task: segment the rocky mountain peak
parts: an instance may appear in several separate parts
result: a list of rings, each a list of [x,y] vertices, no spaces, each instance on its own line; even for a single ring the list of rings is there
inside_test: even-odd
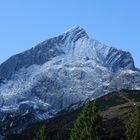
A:
[[[39,65],[41,65],[51,60],[52,58],[60,56],[65,56],[65,58],[69,57],[69,59],[76,59],[74,60],[83,59],[87,59],[93,61],[93,62],[102,66],[108,67],[110,70],[115,71],[121,68],[123,68],[135,70],[134,62],[132,57],[130,53],[125,51],[119,50],[113,47],[110,47],[97,41],[93,39],[89,38],[85,30],[79,26],[74,26],[60,35],[56,37],[47,40],[28,50],[22,53],[13,56],[6,61],[0,65],[0,79],[10,79],[13,74],[18,71],[23,67],[27,68],[34,64]]]
[[[71,28],[65,31],[64,34],[73,36],[73,37],[77,36],[82,37],[86,36],[84,37],[88,37],[88,36],[85,30],[81,27],[77,25],[76,25]]]
[[[120,50],[116,48],[105,45],[93,39],[89,38],[87,34],[84,29],[78,26],[74,26],[74,27],[68,30],[61,35],[47,40],[28,50],[19,54],[13,56],[6,61],[0,65],[0,117],[0,121],[6,121],[7,115],[11,115],[18,116],[25,114],[33,114],[28,122],[34,118],[35,120],[44,119],[49,117],[61,110],[71,105],[81,101],[85,101],[87,99],[92,99],[97,98],[110,92],[122,89],[140,89],[140,73],[138,69],[134,65],[134,61],[130,53]],[[6,127],[3,125],[2,129]]]

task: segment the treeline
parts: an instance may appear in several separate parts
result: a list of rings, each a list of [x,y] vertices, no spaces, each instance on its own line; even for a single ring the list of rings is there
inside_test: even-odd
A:
[[[94,102],[90,102],[86,103],[81,112],[77,118],[71,131],[70,135],[69,140],[104,140],[104,130],[102,118],[99,114],[99,112],[95,100]],[[125,138],[122,138],[122,140],[140,140],[140,105],[136,105],[133,110],[131,114],[128,122],[126,125],[126,127]],[[38,140],[47,140],[46,129],[47,126],[42,125],[44,126],[39,130]]]

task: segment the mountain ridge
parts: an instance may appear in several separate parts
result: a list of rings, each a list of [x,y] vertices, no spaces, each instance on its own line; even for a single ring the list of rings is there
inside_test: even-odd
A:
[[[50,60],[46,58],[50,58],[67,53],[68,50],[64,49],[67,48],[66,46],[67,44],[63,46],[65,47],[65,48],[62,47],[63,45],[61,47],[61,48],[56,47],[56,45],[58,46],[62,44],[64,40],[67,40],[68,37],[70,43],[68,45],[70,44],[71,46],[71,40],[73,40],[73,42],[72,43],[84,37],[85,38],[89,40],[85,42],[88,43],[89,43],[90,46],[90,42],[94,43],[95,46],[100,47],[95,49],[101,49],[102,46],[104,46],[107,48],[109,47],[93,39],[90,39],[85,30],[82,28],[78,26],[74,26],[74,27],[68,30],[61,35],[58,35],[58,36],[47,40],[40,43],[34,47],[23,52],[15,55],[11,57],[0,65],[0,79],[10,79],[11,75],[15,73],[14,72],[7,75],[4,73],[5,69],[7,69],[6,72],[10,73],[9,72],[9,70],[6,67],[7,64],[12,63],[12,68],[9,69],[13,71],[17,71],[21,68],[24,67],[28,67],[31,65],[35,64],[40,65]],[[130,62],[132,63],[130,67],[132,67],[134,71],[135,66],[134,65],[134,61],[130,53],[128,52],[123,51],[113,47],[110,47],[110,53],[114,53],[112,52],[118,50],[117,54],[118,53],[121,53],[123,58],[123,54],[129,58],[130,58]],[[50,50],[52,46],[54,50],[51,50],[49,53],[49,48]],[[29,62],[28,63],[26,59],[27,57]],[[58,42],[58,44],[54,44],[57,42]],[[109,51],[107,50],[102,50],[105,51]],[[23,61],[23,65],[22,63],[21,61]],[[40,52],[40,54],[37,53]],[[101,56],[102,55],[98,56],[101,57]],[[26,61],[24,61],[25,59]],[[34,56],[36,57],[33,57]],[[10,61],[12,62],[9,62]]]

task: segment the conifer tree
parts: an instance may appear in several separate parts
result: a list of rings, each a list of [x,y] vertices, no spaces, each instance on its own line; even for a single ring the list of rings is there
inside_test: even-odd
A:
[[[71,131],[70,140],[100,140],[100,133],[102,129],[102,120],[98,112],[97,105],[96,107],[96,102],[94,101],[95,102],[90,102],[85,105],[82,111],[78,117],[76,121],[72,130]]]
[[[139,105],[135,106],[135,107],[132,113],[131,112],[131,116],[130,116],[128,124],[126,126],[126,136],[127,140],[140,140],[140,105]]]
[[[46,140],[46,125],[44,125],[40,128],[38,138],[40,140]]]

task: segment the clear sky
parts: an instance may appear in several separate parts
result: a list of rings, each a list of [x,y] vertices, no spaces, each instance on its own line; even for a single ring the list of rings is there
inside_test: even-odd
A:
[[[84,28],[87,32],[89,36],[103,43],[131,52],[134,58],[136,66],[140,68],[140,13],[140,0],[0,0],[0,63],[1,63],[14,54],[21,52],[32,47],[36,45],[42,41],[62,33],[66,30],[74,25],[78,25]]]

